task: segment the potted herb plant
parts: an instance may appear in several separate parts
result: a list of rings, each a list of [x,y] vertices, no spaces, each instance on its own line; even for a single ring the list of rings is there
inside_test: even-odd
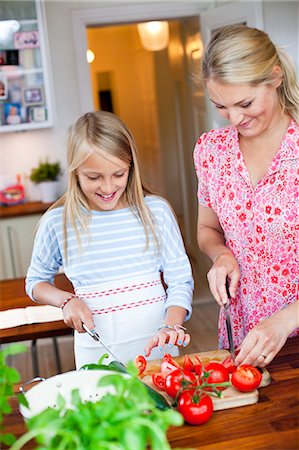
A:
[[[31,170],[30,179],[33,182],[38,184],[40,189],[41,199],[43,203],[49,203],[53,202],[57,199],[58,195],[59,185],[59,177],[61,176],[62,172],[61,166],[59,161],[52,163],[50,163],[47,158],[44,162],[41,161],[37,167]]]

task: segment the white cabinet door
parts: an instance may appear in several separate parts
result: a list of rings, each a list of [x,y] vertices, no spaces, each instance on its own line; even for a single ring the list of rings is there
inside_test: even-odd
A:
[[[42,215],[31,215],[27,216],[14,218],[2,219],[0,225],[0,244],[1,256],[0,279],[6,279],[23,277],[25,276],[30,263],[36,227],[41,216]]]

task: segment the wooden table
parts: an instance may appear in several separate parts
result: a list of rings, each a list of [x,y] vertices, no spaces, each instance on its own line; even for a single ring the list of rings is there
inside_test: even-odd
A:
[[[72,329],[66,326],[63,321],[55,321],[51,322],[39,323],[19,326],[11,328],[0,329],[0,340],[1,344],[27,340],[32,340],[32,354],[34,370],[34,376],[39,375],[36,341],[42,338],[53,338],[54,347],[58,369],[59,373],[61,370],[56,337],[68,335],[72,334]],[[40,304],[34,302],[25,294],[25,281],[23,277],[18,279],[4,280],[0,281],[0,299],[1,297],[0,308],[1,311],[10,309],[21,308],[28,306],[40,306]],[[71,284],[64,274],[60,274],[55,277],[55,283],[57,287],[70,292],[74,292]]]
[[[201,426],[192,426],[186,425],[179,427],[172,427],[168,432],[168,438],[172,448],[184,448],[206,450],[260,450],[264,449],[271,450],[299,450],[299,444],[299,336],[288,340],[284,347],[268,367],[272,380],[271,385],[260,389],[260,398],[258,404],[214,412],[212,419],[208,423]],[[25,425],[19,412],[16,399],[12,399],[13,413],[5,420],[6,432],[11,432],[18,436],[22,435],[25,431]],[[34,443],[30,443],[24,449],[35,449]]]

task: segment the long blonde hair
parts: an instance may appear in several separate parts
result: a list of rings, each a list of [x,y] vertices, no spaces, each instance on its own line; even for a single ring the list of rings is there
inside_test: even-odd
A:
[[[275,66],[280,66],[282,73],[282,82],[278,89],[279,100],[283,111],[293,118],[297,121],[299,120],[299,88],[294,65],[287,53],[282,49],[276,46],[265,32],[255,28],[251,28],[243,25],[231,25],[220,29],[213,35],[205,51],[202,63],[202,70],[201,77],[205,82],[211,78],[226,83],[249,83],[255,85],[262,83],[270,83],[273,79],[273,70]]]
[[[123,197],[124,203],[140,218],[146,234],[146,247],[148,247],[150,233],[152,234],[159,249],[159,243],[158,236],[153,217],[144,200],[144,196],[153,192],[142,181],[139,168],[137,150],[134,138],[126,126],[118,117],[111,113],[102,111],[85,113],[70,129],[68,139],[68,186],[67,191],[50,209],[63,206],[64,248],[65,258],[67,262],[67,227],[69,222],[76,233],[79,251],[82,252],[80,234],[78,226],[86,233],[91,216],[91,212],[87,201],[78,181],[76,170],[93,152],[105,152],[120,159],[130,166],[128,181]]]

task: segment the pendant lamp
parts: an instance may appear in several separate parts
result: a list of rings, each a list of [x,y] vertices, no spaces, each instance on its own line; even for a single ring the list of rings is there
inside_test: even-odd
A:
[[[169,27],[167,21],[151,21],[149,22],[141,23],[137,25],[139,34],[143,47],[147,50],[153,51],[157,51],[165,49],[168,45],[169,35]]]

